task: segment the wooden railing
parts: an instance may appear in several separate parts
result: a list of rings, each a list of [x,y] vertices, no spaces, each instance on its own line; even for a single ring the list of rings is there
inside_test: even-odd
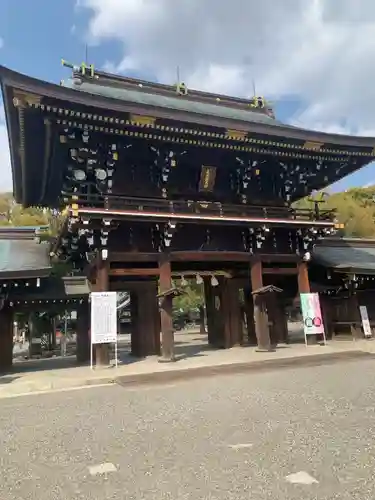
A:
[[[179,214],[179,213],[190,214],[195,214],[222,216],[227,216],[254,217],[267,219],[276,218],[295,220],[312,221],[310,222],[321,221],[333,222],[335,218],[335,210],[322,210],[318,211],[311,209],[297,209],[289,207],[277,206],[270,206],[264,207],[257,205],[245,205],[225,204],[218,202],[205,201],[179,200],[167,200],[152,198],[136,198],[113,195],[80,195],[79,199],[76,203],[83,207],[93,207],[114,210],[129,210],[162,213]]]

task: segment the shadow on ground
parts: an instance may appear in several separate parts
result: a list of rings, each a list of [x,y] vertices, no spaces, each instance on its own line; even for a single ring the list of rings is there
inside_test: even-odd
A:
[[[3,385],[9,384],[13,382],[19,378],[18,376],[13,376],[5,374],[6,375],[0,375],[0,386]]]
[[[76,359],[74,352],[75,347],[69,350],[68,355],[64,357],[59,356],[37,359],[23,359],[17,352],[10,374],[66,369],[74,368],[78,366],[84,366],[86,365],[78,365]],[[207,335],[199,334],[199,330],[183,330],[175,333],[175,356],[177,361],[206,356],[211,352],[218,349],[208,345],[208,340]],[[130,334],[121,334],[118,340],[118,364],[124,366],[142,362],[142,359],[131,355],[130,353],[131,349]],[[304,343],[304,338],[303,329],[299,323],[289,324],[289,344],[293,344]],[[113,345],[110,357],[114,365],[115,355],[115,350]],[[281,344],[275,349],[284,349],[290,347],[288,344]],[[254,349],[255,346],[243,346],[242,349]],[[4,381],[0,383],[10,383],[12,379],[8,382]]]

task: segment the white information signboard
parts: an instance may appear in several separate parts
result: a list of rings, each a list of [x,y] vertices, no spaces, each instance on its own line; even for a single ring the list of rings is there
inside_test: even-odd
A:
[[[92,292],[91,295],[91,368],[92,366],[92,357],[93,345],[114,343],[115,347],[116,367],[117,365],[117,292]]]
[[[372,332],[370,323],[368,315],[367,307],[365,306],[359,306],[362,323],[362,325],[364,332],[365,337],[372,337]]]

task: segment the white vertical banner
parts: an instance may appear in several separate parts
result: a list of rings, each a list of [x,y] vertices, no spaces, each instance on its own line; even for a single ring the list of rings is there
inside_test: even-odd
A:
[[[300,295],[304,329],[305,343],[306,347],[308,345],[307,338],[308,335],[322,335],[323,337],[324,344],[326,344],[326,338],[323,319],[321,309],[319,297],[318,293],[301,293]]]
[[[362,323],[363,330],[364,332],[364,336],[367,338],[372,337],[372,331],[368,315],[367,307],[365,306],[359,306]]]
[[[91,369],[93,365],[93,346],[99,344],[104,344],[115,343],[115,362],[117,368],[117,292],[92,292],[91,297]]]

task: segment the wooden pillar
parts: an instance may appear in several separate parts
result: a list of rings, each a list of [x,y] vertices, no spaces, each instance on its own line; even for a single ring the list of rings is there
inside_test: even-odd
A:
[[[140,352],[140,345],[139,347],[140,342],[139,335],[140,337],[139,318],[139,307],[138,292],[133,289],[130,293],[130,307],[131,329],[131,354],[137,357],[141,357]]]
[[[238,283],[233,280],[222,277],[218,278],[219,285],[214,287],[211,284],[211,278],[207,275],[204,279],[204,283],[206,307],[207,319],[208,339],[209,345],[219,348],[230,348],[236,345],[241,345],[243,342],[242,317],[239,296],[239,288]]]
[[[203,278],[204,282],[204,291],[206,311],[207,325],[208,340],[208,344],[215,347],[215,303],[213,291],[209,277],[206,276]]]
[[[207,310],[208,316],[208,337],[210,345],[216,348],[228,348],[230,345],[230,305],[228,300],[226,284],[224,278],[219,277],[217,286],[212,286],[210,276],[204,277],[205,288],[210,302],[210,306]]]
[[[270,351],[271,349],[270,335],[268,321],[268,317],[264,299],[261,295],[255,295],[253,292],[263,287],[262,264],[261,260],[251,263],[251,282],[254,304],[254,311],[255,331],[257,339],[257,350],[261,352],[264,351]]]
[[[257,344],[257,339],[255,330],[254,313],[254,303],[253,298],[251,294],[251,289],[245,286],[244,291],[244,305],[246,320],[247,331],[248,341],[249,345],[256,346]]]
[[[161,344],[160,340],[161,322],[159,311],[157,295],[158,293],[158,289],[157,282],[153,282],[148,284],[144,292],[141,296],[145,300],[144,305],[141,305],[142,311],[141,313],[144,317],[143,326],[144,324],[144,330],[146,334],[145,349],[145,355],[160,355]]]
[[[100,292],[109,291],[109,261],[100,259],[98,263],[95,291]],[[94,346],[95,352],[95,358],[97,366],[110,366],[110,344],[97,344]]]
[[[285,303],[280,297],[276,302],[275,315],[275,321],[277,325],[278,331],[278,343],[289,343],[288,326]]]
[[[276,318],[276,298],[275,293],[271,292],[265,297],[266,303],[268,320],[269,324],[270,336],[270,340],[271,346],[276,346],[279,340],[278,337],[279,336],[278,327],[275,320]]]
[[[145,357],[151,355],[160,355],[160,321],[157,298],[157,287],[156,283],[152,282],[143,285],[137,290],[131,292],[131,301],[130,305],[131,311],[131,354],[138,357]]]
[[[218,327],[215,332],[220,335],[220,347],[226,349],[231,348],[231,317],[232,295],[230,286],[228,284],[228,280],[223,277],[218,277],[219,285],[216,287],[214,287],[214,293],[217,298],[216,301],[218,306],[219,306],[216,310],[216,318],[218,321]],[[220,329],[220,323],[222,326]]]
[[[272,292],[267,296],[268,304],[268,315],[272,325],[271,341],[271,345],[275,346],[280,343],[287,343],[288,338],[287,327],[287,323],[282,299],[276,292]]]
[[[35,312],[30,312],[29,315],[28,319],[29,335],[29,355],[30,359],[36,354],[41,354],[41,345],[33,342],[33,339],[37,337],[38,335],[38,327],[37,316]]]
[[[199,315],[200,333],[201,335],[205,335],[206,334],[205,321],[205,311],[203,306],[201,304],[199,307]]]
[[[300,262],[298,265],[298,288],[299,294],[304,293],[310,293],[310,285],[308,271],[308,267],[306,262]]]
[[[161,355],[160,362],[171,362],[175,360],[174,351],[174,337],[172,311],[173,301],[172,296],[165,296],[161,301],[160,309],[161,333],[162,340],[161,341]],[[163,255],[159,263],[159,283],[160,293],[166,292],[172,288],[171,263],[169,258],[167,255]]]
[[[322,316],[325,332],[326,338],[327,340],[331,340],[334,336],[332,321],[332,302],[329,296],[324,296],[324,294],[321,298],[320,302],[322,314]]]
[[[222,296],[222,302],[224,306],[228,302],[229,310],[229,324],[230,334],[229,343],[228,347],[231,347],[243,345],[243,333],[242,314],[239,295],[239,286],[238,282],[234,279],[226,279],[226,296]]]
[[[350,291],[349,305],[350,317],[352,321],[351,328],[351,332],[354,340],[358,339],[363,338],[362,330],[361,326],[362,322],[360,312],[359,305],[358,296],[354,287],[354,284],[351,284]]]
[[[4,373],[8,371],[12,368],[13,356],[13,312],[11,308],[6,306],[0,310],[0,372]]]
[[[51,320],[51,327],[49,339],[50,345],[50,349],[51,351],[55,350],[57,346],[56,343],[56,316],[54,316]]]
[[[90,310],[88,302],[84,302],[83,304],[80,304],[77,310],[77,320],[76,343],[76,358],[78,363],[85,363],[90,361],[90,337],[89,333],[90,327]]]

